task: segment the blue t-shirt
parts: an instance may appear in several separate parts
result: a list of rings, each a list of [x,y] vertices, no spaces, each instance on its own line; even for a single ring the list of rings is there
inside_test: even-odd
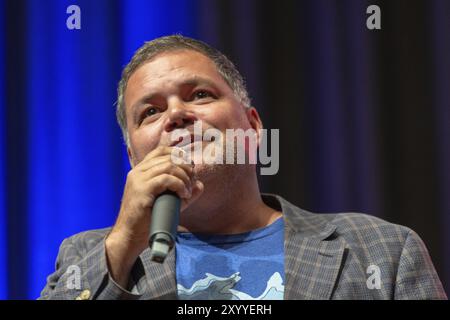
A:
[[[204,235],[189,233],[178,233],[176,243],[176,278],[179,299],[213,299],[236,300],[262,300],[269,299],[274,300],[283,299],[284,289],[284,219],[279,218],[269,226],[245,233],[230,235]]]

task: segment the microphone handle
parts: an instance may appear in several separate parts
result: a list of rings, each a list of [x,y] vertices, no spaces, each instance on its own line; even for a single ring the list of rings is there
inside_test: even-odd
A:
[[[159,263],[163,263],[168,253],[174,246],[178,223],[179,223],[179,217],[181,204],[181,200],[176,193],[169,191],[163,193],[156,198],[152,209],[152,213],[150,229],[149,245],[151,249],[151,260]]]

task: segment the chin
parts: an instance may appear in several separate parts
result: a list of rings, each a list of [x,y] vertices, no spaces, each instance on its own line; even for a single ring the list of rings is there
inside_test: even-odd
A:
[[[212,164],[198,163],[200,164],[195,164],[194,171],[196,178],[204,183],[212,179],[217,176],[220,171],[217,164]]]

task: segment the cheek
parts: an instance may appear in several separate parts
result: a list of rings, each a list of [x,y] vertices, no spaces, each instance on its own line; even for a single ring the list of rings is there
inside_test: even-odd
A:
[[[253,136],[251,137],[246,137],[245,140],[245,152],[249,160],[249,163],[254,164],[256,164],[257,158],[257,148],[258,150],[257,140],[256,136],[251,135]]]
[[[208,125],[220,130],[224,135],[226,142],[233,138],[226,136],[226,129],[243,129],[245,132],[249,129],[253,130],[249,122],[245,113],[238,109],[228,109],[225,107],[221,109],[215,109],[214,112],[202,114],[203,120],[208,123]],[[253,133],[250,137],[246,136],[243,141],[233,141],[238,144],[238,148],[242,148],[246,155],[249,163],[255,164],[257,159],[258,142],[256,132],[254,136]],[[235,106],[234,108],[240,108]]]
[[[147,127],[148,128],[142,128],[134,132],[130,135],[130,139],[131,147],[133,151],[133,155],[135,159],[135,164],[139,163],[148,153],[154,149],[159,145],[159,141],[160,133],[155,131],[155,129]]]
[[[206,111],[200,115],[199,119],[201,119],[205,121],[209,124],[222,131],[226,129],[241,128],[245,130],[251,127],[244,112],[238,109],[241,106],[231,106],[227,104],[223,104],[211,109]]]

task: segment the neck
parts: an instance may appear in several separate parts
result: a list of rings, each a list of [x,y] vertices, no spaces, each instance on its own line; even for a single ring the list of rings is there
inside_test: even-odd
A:
[[[220,184],[216,181],[204,182],[205,187],[204,192],[201,197],[181,214],[179,231],[184,232],[190,232],[216,234],[233,234],[245,232],[264,227],[268,225],[281,216],[281,213],[268,206],[262,201],[255,171],[248,168],[241,169],[247,172],[238,172],[233,175],[226,174],[227,180],[225,184],[223,179]]]

